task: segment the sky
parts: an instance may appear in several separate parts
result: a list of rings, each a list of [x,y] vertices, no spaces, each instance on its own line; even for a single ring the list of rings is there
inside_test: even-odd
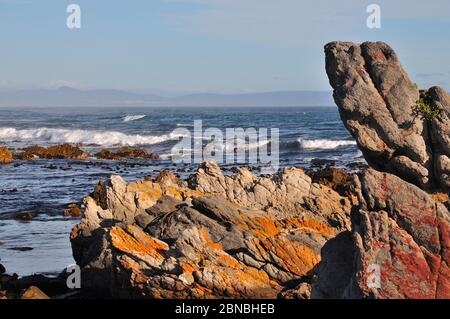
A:
[[[385,41],[395,49],[412,80],[422,87],[437,85],[450,89],[450,0],[370,0],[316,0],[312,1],[290,0],[41,0],[0,0],[0,90],[10,90],[67,86],[82,89],[98,89],[102,88],[132,90],[153,93],[196,92],[236,93],[293,90],[330,90],[324,67],[323,45],[330,41],[341,40],[360,42],[367,41]],[[81,7],[81,29],[68,29],[66,7],[73,2]],[[381,9],[381,29],[369,29],[366,24],[368,4],[377,3]]]

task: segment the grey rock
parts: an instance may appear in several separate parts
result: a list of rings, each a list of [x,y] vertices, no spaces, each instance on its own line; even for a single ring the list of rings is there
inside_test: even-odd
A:
[[[446,162],[449,156],[449,100],[445,90],[438,88],[431,88],[428,92],[433,102],[440,105],[444,111],[435,119],[430,122],[415,116],[412,109],[419,97],[419,90],[410,80],[393,49],[383,42],[366,42],[360,45],[349,42],[331,42],[325,46],[326,68],[330,83],[334,90],[334,98],[345,126],[355,138],[357,143],[369,165],[375,169],[392,173],[425,189],[440,187],[448,190],[448,172]]]

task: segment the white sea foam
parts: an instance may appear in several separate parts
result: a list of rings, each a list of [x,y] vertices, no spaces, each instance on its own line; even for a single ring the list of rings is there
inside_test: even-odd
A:
[[[161,143],[170,140],[175,140],[182,136],[174,133],[153,136],[151,135],[127,134],[117,131],[101,131],[74,129],[74,130],[58,128],[50,128],[44,127],[33,129],[18,129],[5,127],[0,129],[0,140],[7,141],[12,141],[40,143],[50,143],[54,144],[58,143],[89,144],[95,144],[104,146],[121,145],[131,146],[138,145],[151,145]]]
[[[230,152],[237,151],[246,151],[255,150],[271,143],[269,139],[266,140],[263,140],[251,143],[247,141],[243,140],[224,142],[223,143],[219,142],[214,142],[208,143],[205,147],[205,148],[208,152],[214,149]]]
[[[355,141],[343,140],[339,140],[317,139],[303,139],[299,138],[297,141],[299,142],[301,148],[304,149],[335,149],[340,147],[352,145],[356,145]]]
[[[146,115],[128,115],[124,117],[123,118],[123,122],[129,122],[141,119],[146,117]]]

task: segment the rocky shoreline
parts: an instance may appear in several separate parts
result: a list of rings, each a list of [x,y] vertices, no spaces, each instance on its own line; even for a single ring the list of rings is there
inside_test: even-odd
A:
[[[293,299],[328,298],[427,298],[450,298],[450,203],[449,199],[450,175],[450,100],[447,92],[437,87],[420,91],[410,80],[393,50],[385,42],[365,43],[333,42],[325,46],[326,69],[343,122],[355,139],[370,167],[353,174],[332,167],[310,172],[295,167],[282,169],[277,174],[257,176],[243,166],[233,175],[224,175],[216,162],[204,162],[189,179],[181,180],[172,171],[162,171],[156,179],[148,178],[129,183],[116,174],[97,185],[91,194],[84,198],[81,213],[82,219],[70,234],[74,259],[81,270],[81,290],[74,295],[61,286],[62,291],[50,290],[65,280],[63,274],[49,286],[48,280],[40,283],[29,279],[19,284],[20,279],[0,274],[1,279],[0,298],[34,297],[41,298],[46,294],[52,297],[165,298],[286,298]],[[104,153],[109,158],[124,158],[120,153]],[[84,154],[75,151],[77,158],[83,158]],[[27,293],[27,285],[37,287]]]

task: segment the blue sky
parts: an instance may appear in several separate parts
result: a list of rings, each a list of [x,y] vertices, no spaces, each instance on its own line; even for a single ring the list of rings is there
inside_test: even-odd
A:
[[[330,90],[324,70],[323,44],[333,40],[349,40],[353,41],[380,40],[387,42],[396,49],[411,78],[422,86],[439,85],[450,88],[450,0],[419,1],[415,0],[370,0],[319,0],[311,1],[289,0],[88,0],[0,0],[0,35],[1,39],[0,62],[0,89],[45,88],[66,85],[81,88],[107,88],[161,92],[253,92],[283,90]],[[82,29],[70,31],[66,26],[66,6],[72,3],[80,4],[82,12]],[[372,3],[380,4],[382,11],[382,28],[378,30],[368,29],[366,7]]]

